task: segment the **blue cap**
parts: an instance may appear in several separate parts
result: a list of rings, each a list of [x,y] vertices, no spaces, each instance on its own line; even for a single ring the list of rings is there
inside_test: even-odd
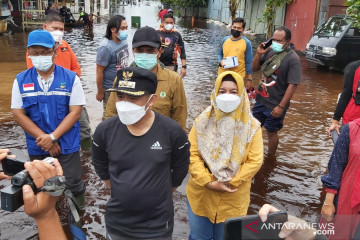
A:
[[[31,32],[30,33],[28,36],[28,43],[27,47],[36,46],[42,46],[48,48],[53,48],[55,44],[55,42],[52,36],[48,31],[44,30],[35,30]]]

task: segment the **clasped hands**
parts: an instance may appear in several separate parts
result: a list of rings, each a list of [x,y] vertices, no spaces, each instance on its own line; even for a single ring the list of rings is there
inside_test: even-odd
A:
[[[49,134],[43,134],[36,138],[36,142],[38,147],[39,147],[44,151],[49,152],[50,156],[52,156],[53,157],[61,154],[61,149],[58,143],[56,142],[54,143],[51,138]]]

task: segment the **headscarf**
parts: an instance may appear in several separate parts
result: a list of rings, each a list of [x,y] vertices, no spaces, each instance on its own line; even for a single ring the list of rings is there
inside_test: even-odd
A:
[[[253,137],[261,124],[252,116],[249,102],[242,77],[238,73],[231,71],[225,71],[218,76],[215,82],[215,87],[211,94],[211,105],[204,110],[195,120],[194,127],[197,135],[198,149],[207,166],[219,182],[226,182],[231,180],[240,169],[247,145],[250,143]],[[232,75],[237,84],[238,90],[238,94],[241,100],[237,109],[229,113],[222,112],[216,105],[216,97],[223,79],[228,74]]]

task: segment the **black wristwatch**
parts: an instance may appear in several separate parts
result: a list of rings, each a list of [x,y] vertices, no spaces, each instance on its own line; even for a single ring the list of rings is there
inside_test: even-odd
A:
[[[187,65],[182,65],[182,68],[187,69]]]

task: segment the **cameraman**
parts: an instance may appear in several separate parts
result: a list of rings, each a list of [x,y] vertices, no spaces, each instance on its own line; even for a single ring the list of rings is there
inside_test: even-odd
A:
[[[24,209],[25,213],[34,218],[38,227],[39,239],[43,239],[48,240],[52,239],[63,240],[67,239],[60,222],[59,216],[55,208],[57,197],[53,197],[46,193],[40,192],[35,195],[32,189],[29,185],[24,185],[22,189],[23,191]],[[42,187],[45,181],[50,178],[57,175],[63,175],[62,168],[57,159],[55,159],[53,165],[46,162],[36,160],[32,162],[26,162],[24,166],[28,171],[36,186],[38,188]],[[0,161],[6,157],[9,151],[8,149],[0,149]],[[9,177],[0,172],[0,179],[10,178]]]

